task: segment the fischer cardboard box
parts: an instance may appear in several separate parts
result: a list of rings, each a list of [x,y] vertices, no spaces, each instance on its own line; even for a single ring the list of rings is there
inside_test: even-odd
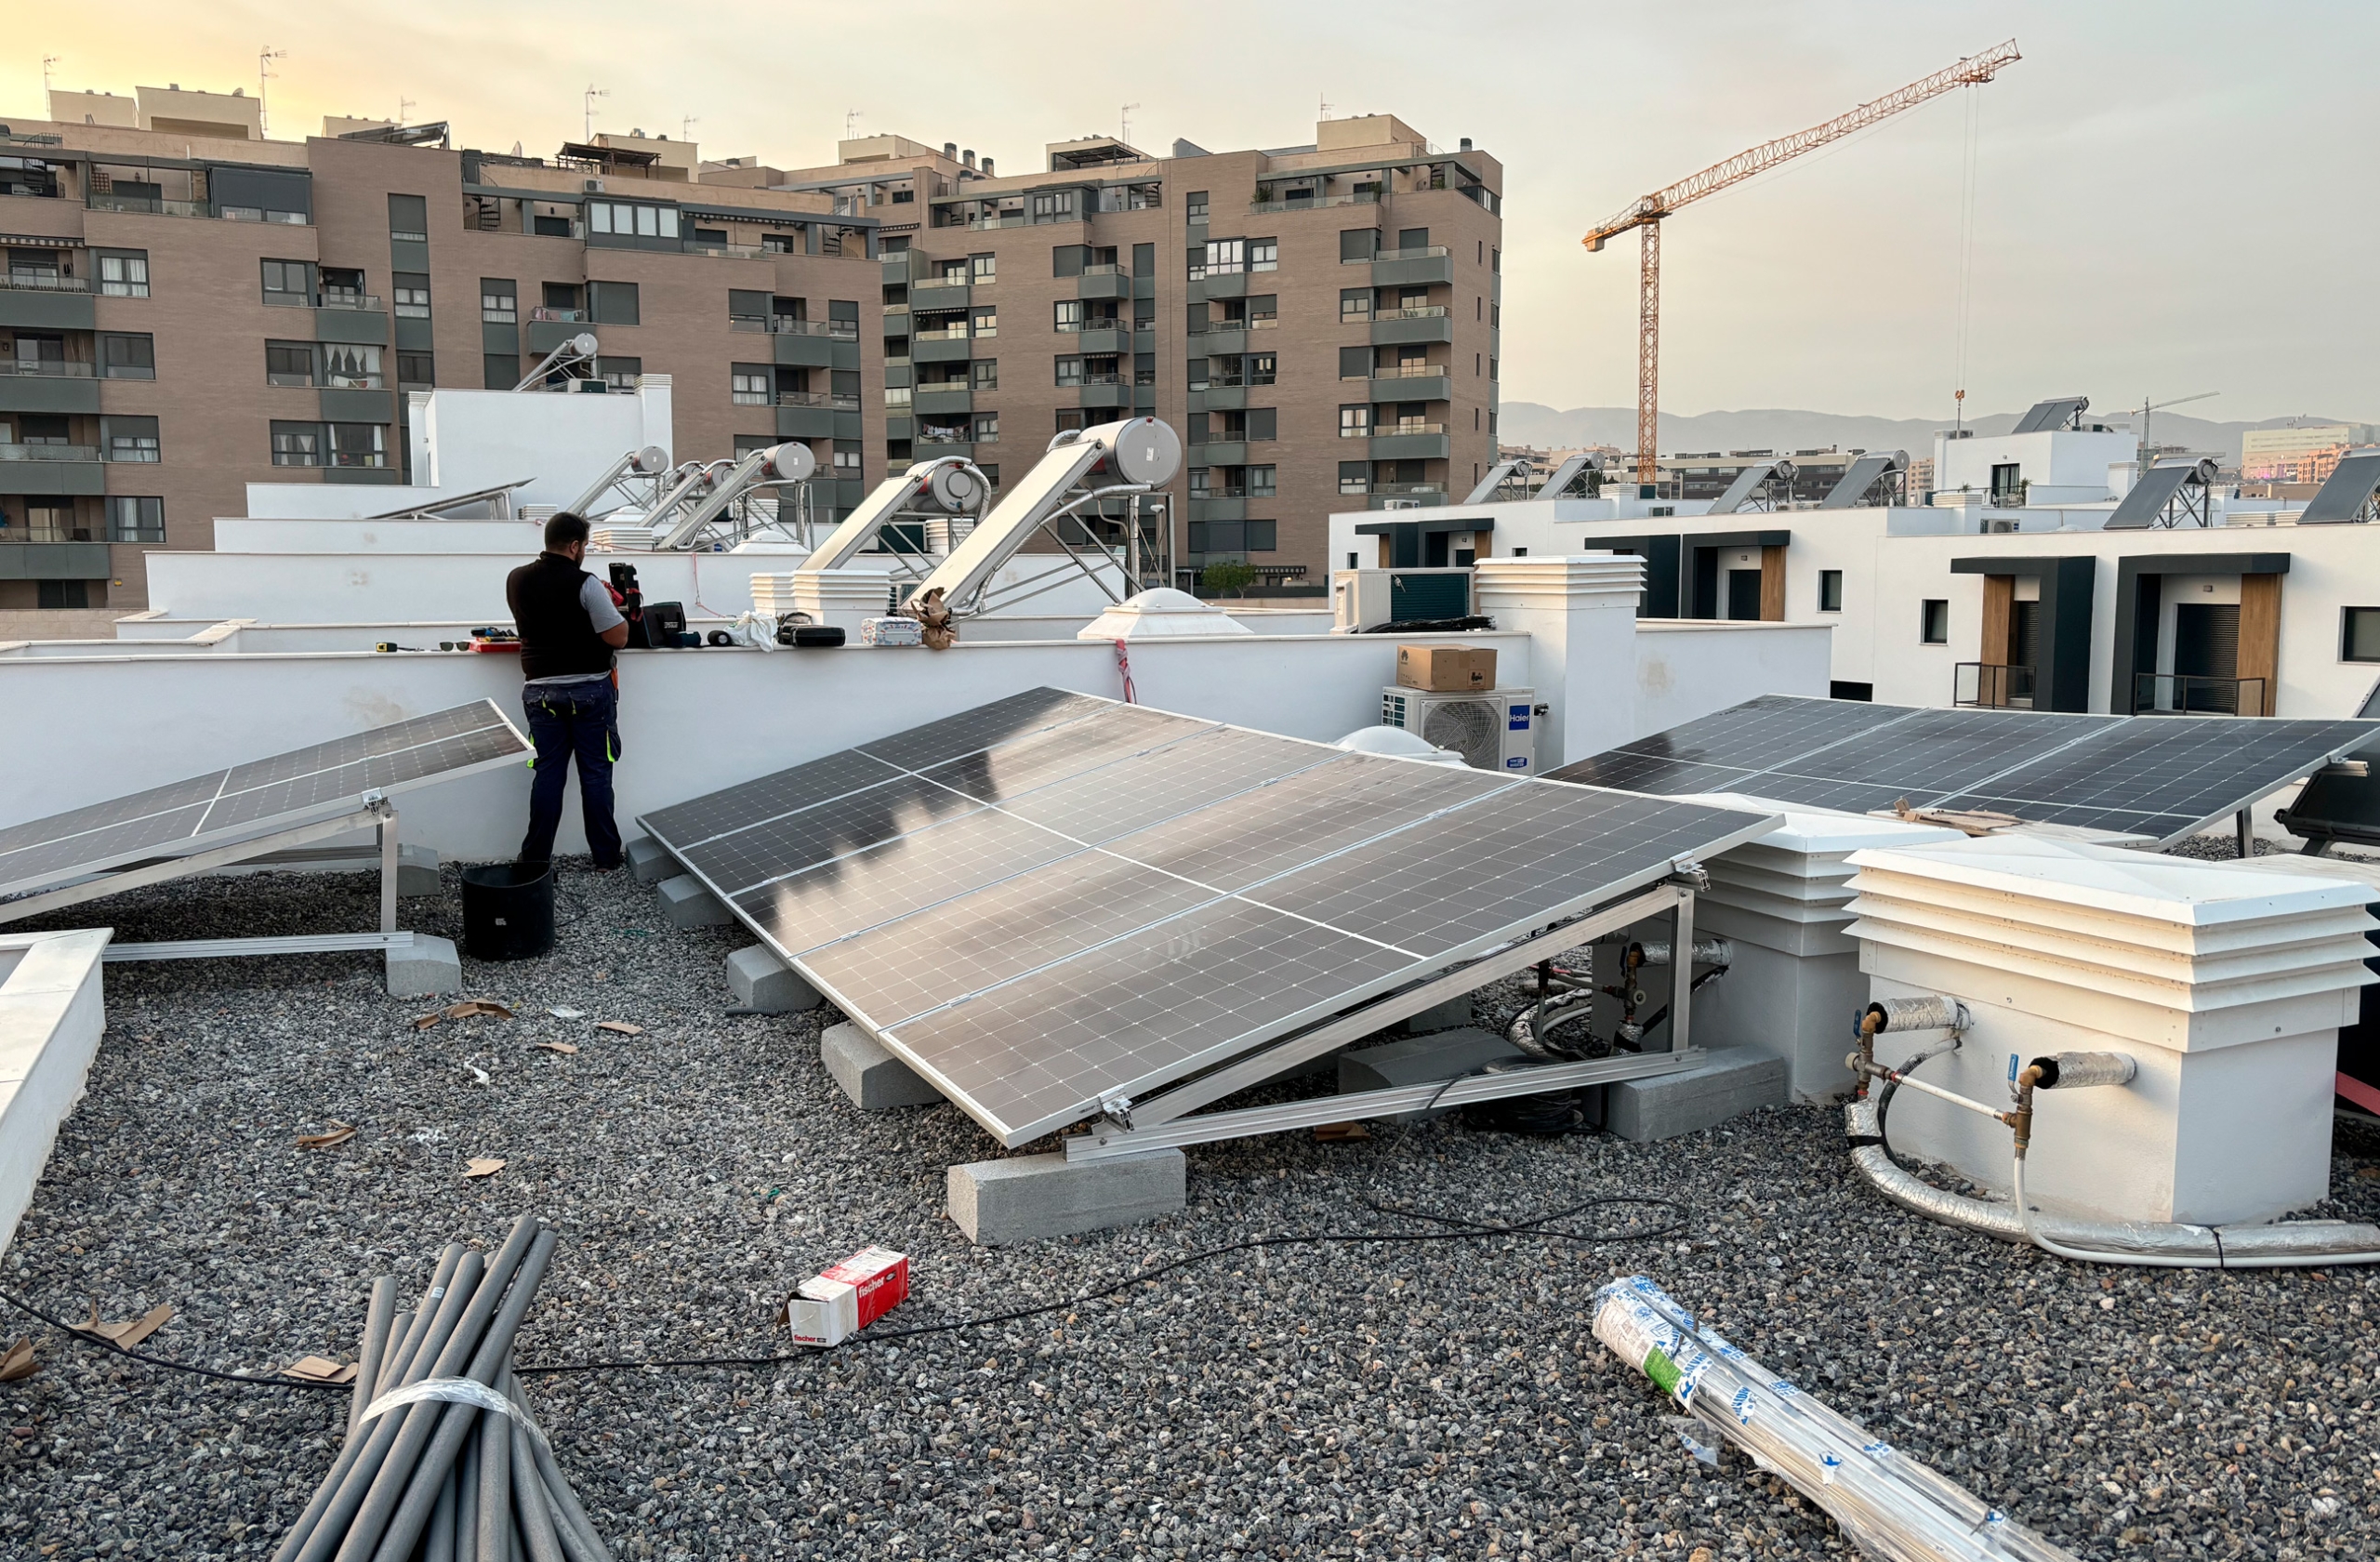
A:
[[[1434,692],[1480,692],[1496,687],[1496,649],[1445,645],[1400,645],[1397,650],[1396,682],[1401,686]]]
[[[800,1285],[785,1305],[784,1316],[794,1343],[824,1347],[836,1344],[881,1317],[908,1294],[908,1260],[905,1254],[872,1247],[853,1254]]]

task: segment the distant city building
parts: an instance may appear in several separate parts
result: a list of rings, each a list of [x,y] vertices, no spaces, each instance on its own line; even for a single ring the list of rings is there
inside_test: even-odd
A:
[[[2339,423],[2292,428],[2245,430],[2241,436],[2241,480],[2253,482],[2319,483],[2326,479],[2348,448],[2380,443],[2380,425]]]

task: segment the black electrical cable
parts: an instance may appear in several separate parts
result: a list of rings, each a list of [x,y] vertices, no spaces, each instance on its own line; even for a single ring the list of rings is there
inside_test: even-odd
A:
[[[1536,1237],[1586,1243],[1659,1239],[1684,1229],[1691,1214],[1686,1203],[1659,1196],[1595,1196],[1558,1211],[1500,1224],[1366,1200],[1376,1214],[1449,1225],[1450,1230],[1328,1232],[1250,1238],[1189,1254],[1131,1274],[1064,1300],[1004,1312],[857,1335],[852,1343],[879,1343],[997,1325],[1080,1306],[1180,1270],[1234,1253],[1288,1246],[1342,1243],[1406,1243],[1472,1239],[1500,1236]],[[0,1300],[69,1335],[151,1366],[231,1383],[266,1387],[353,1393],[350,1384],[245,1376],[147,1355],[62,1321],[2,1291]],[[817,1350],[806,1350],[750,1357],[709,1357],[644,1360],[602,1360],[516,1366],[518,1376],[651,1369],[760,1368],[815,1357]],[[1667,1224],[1650,1229],[1581,1232],[1554,1225],[1589,1210],[1631,1206],[1667,1210],[1674,1215]]]

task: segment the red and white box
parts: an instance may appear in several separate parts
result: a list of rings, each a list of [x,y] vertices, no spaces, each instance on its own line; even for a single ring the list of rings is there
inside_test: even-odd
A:
[[[785,1316],[794,1343],[822,1347],[834,1345],[878,1320],[907,1297],[910,1283],[907,1256],[874,1246],[853,1254],[800,1284],[786,1304]]]

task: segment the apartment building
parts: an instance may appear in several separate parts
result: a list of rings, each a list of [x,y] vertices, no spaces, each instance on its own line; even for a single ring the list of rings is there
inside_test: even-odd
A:
[[[835,165],[787,170],[640,133],[597,135],[541,158],[448,147],[443,129],[337,119],[305,141],[267,139],[254,99],[173,89],[53,95],[49,120],[9,124],[0,140],[0,607],[141,607],[145,549],[208,548],[215,515],[240,513],[250,479],[392,483],[405,480],[407,392],[437,385],[510,388],[569,337],[592,331],[601,382],[671,376],[680,458],[723,457],[786,439],[812,443],[822,473],[809,498],[821,516],[849,509],[885,470],[927,454],[967,453],[992,476],[1028,465],[1058,430],[1143,412],[1167,418],[1193,448],[1175,493],[1180,565],[1244,558],[1276,584],[1320,590],[1329,511],[1440,500],[1492,459],[1498,350],[1501,167],[1468,144],[1446,153],[1389,115],[1322,122],[1313,146],[1216,154],[1180,141],[1162,158],[1104,138],[1051,145],[1038,171],[1005,175],[970,151],[882,136],[840,142]]]

